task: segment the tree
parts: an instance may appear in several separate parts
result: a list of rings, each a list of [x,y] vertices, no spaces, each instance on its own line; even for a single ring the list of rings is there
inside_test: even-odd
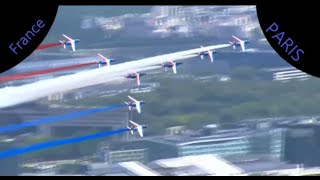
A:
[[[76,164],[69,163],[67,164],[63,164],[59,165],[56,167],[57,171],[57,173],[64,174],[82,174],[86,173],[88,169],[87,166],[88,165]]]
[[[254,67],[249,67],[243,66],[237,68],[231,72],[231,78],[234,78],[243,80],[247,80],[254,79],[255,76],[256,78],[256,76],[258,72],[258,71],[253,68]]]

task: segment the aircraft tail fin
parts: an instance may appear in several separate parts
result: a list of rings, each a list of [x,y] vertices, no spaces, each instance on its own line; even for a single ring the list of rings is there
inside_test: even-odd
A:
[[[66,45],[64,41],[60,40],[58,41],[63,45],[64,49],[66,49]]]
[[[234,43],[230,41],[229,42],[231,47],[233,47],[233,49],[236,49],[236,47]]]
[[[172,68],[174,74],[177,74],[176,63],[173,63]]]
[[[133,131],[131,127],[130,129],[129,125],[127,128],[130,132],[133,136]]]
[[[131,110],[131,106],[130,105],[128,102],[124,102],[128,107],[129,110]]]

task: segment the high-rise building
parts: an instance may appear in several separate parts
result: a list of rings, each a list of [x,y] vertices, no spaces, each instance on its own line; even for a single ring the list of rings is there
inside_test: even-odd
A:
[[[306,123],[291,125],[286,128],[288,128],[286,136],[286,142],[285,155],[284,160],[291,163],[304,164],[304,166],[320,166],[320,127],[318,123]]]
[[[162,152],[157,152],[162,146],[171,147],[166,157],[160,157],[163,158],[180,157],[194,155],[213,154],[218,155],[222,157],[233,156],[260,155],[268,155],[279,159],[283,158],[284,150],[284,135],[285,131],[282,129],[275,129],[273,130],[261,130],[245,131],[222,133],[208,136],[196,137],[191,138],[186,136],[175,136],[171,138],[155,138],[146,140],[153,143],[153,148],[150,148],[150,154],[156,154]]]

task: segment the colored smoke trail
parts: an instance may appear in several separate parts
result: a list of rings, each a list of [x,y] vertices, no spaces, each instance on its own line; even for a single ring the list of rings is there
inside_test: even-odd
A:
[[[59,121],[74,118],[82,116],[100,112],[110,110],[117,108],[123,107],[126,105],[115,105],[113,106],[109,106],[98,108],[82,111],[68,114],[50,117],[37,120],[30,121],[22,123],[9,125],[4,127],[0,127],[0,134],[12,131],[15,131],[20,129],[45,123]]]
[[[58,146],[68,144],[78,143],[79,142],[91,140],[104,137],[122,133],[128,131],[128,129],[121,129],[117,130],[100,132],[93,134],[73,138],[69,138],[51,141],[42,143],[34,144],[32,145],[19,148],[11,149],[4,151],[0,152],[0,158],[4,158],[7,157],[21,154],[46,148]]]
[[[36,50],[40,50],[49,48],[62,45],[60,42],[55,42],[57,43],[49,43],[41,45],[36,48]]]
[[[47,74],[61,71],[74,69],[79,68],[80,68],[91,65],[96,64],[96,62],[87,62],[89,63],[85,63],[73,65],[59,67],[46,69],[35,71],[23,73],[11,75],[0,77],[0,82],[2,82],[16,80],[29,78],[45,74]]]

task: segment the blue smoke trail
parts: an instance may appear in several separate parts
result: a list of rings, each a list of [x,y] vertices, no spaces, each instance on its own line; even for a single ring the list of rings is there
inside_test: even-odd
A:
[[[125,132],[126,131],[128,131],[128,129],[118,129],[120,130],[106,131],[100,132],[93,134],[73,138],[69,138],[57,140],[41,143],[36,144],[19,148],[11,149],[4,151],[0,152],[0,158],[5,158],[11,156],[22,154],[29,152],[38,150],[51,147],[68,144],[76,143],[89,140],[95,139],[99,138],[113,135]]]
[[[39,124],[57,121],[69,119],[78,117],[91,114],[109,110],[122,107],[126,105],[115,105],[113,106],[109,106],[98,108],[82,111],[69,114],[62,115],[45,118],[42,119],[25,122],[24,123],[14,124],[3,127],[0,128],[0,134],[12,131],[15,131],[24,128],[37,125]]]

